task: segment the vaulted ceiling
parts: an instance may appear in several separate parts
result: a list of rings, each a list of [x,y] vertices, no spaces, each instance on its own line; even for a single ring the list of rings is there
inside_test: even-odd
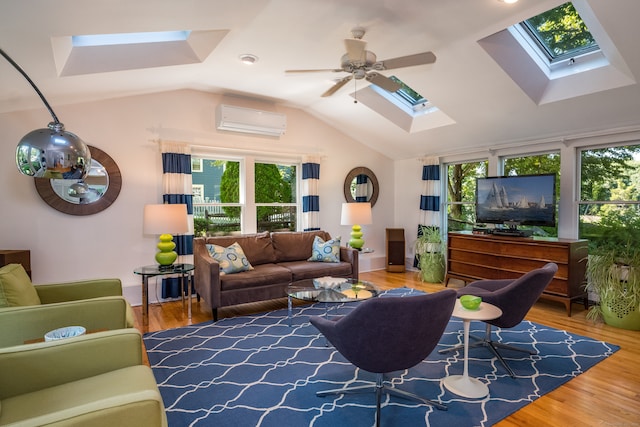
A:
[[[574,0],[576,7],[586,7],[600,25],[616,55],[607,59],[616,64],[623,83],[596,92],[582,91],[542,102],[522,87],[535,78],[527,76],[528,65],[507,49],[500,60],[490,54],[501,43],[489,37],[516,23],[561,4],[564,0],[521,0],[513,5],[494,0],[195,0],[32,0],[26,1],[0,0],[0,46],[29,74],[54,107],[58,105],[187,88],[215,93],[246,96],[306,111],[394,160],[432,154],[453,154],[616,129],[640,127],[640,50],[637,45],[640,35],[640,2],[636,0]],[[366,29],[367,48],[382,60],[431,50],[438,59],[432,64],[380,72],[385,75],[395,75],[438,107],[447,120],[400,126],[393,110],[368,104],[367,80],[353,80],[330,97],[319,96],[346,75],[342,72],[284,73],[288,69],[340,69],[340,58],[345,52],[344,40],[357,25]],[[151,51],[135,50],[116,52],[107,48],[91,52],[70,49],[70,35],[191,30],[189,43]],[[0,113],[42,106],[31,88],[6,61],[0,61]],[[254,54],[258,59],[251,67],[238,60],[241,54]],[[518,81],[505,70],[516,67],[523,73]],[[612,76],[599,75],[592,78],[610,81]],[[362,102],[353,103],[356,90]]]

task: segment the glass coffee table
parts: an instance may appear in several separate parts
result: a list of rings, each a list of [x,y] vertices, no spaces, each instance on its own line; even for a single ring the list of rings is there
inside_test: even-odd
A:
[[[292,300],[294,299],[313,303],[318,302],[325,303],[325,315],[327,315],[329,304],[345,303],[362,301],[368,299],[379,296],[380,291],[373,283],[365,281],[348,278],[326,277],[312,279],[306,279],[290,283],[287,288],[288,306],[288,315],[289,323],[291,326],[292,310]]]

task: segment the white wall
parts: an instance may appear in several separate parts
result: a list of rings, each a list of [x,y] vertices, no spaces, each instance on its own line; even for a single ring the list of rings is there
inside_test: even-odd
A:
[[[4,154],[0,158],[0,198],[2,205],[2,220],[0,224],[0,249],[30,249],[34,284],[103,277],[117,277],[122,280],[127,298],[134,304],[140,302],[140,278],[132,273],[136,267],[154,263],[156,238],[142,236],[142,212],[144,204],[162,202],[161,159],[157,142],[158,138],[188,142],[201,150],[231,149],[294,156],[317,154],[321,156],[320,202],[321,206],[321,228],[348,241],[350,226],[340,226],[340,211],[343,200],[343,183],[348,172],[356,166],[366,166],[376,174],[380,185],[380,196],[373,210],[373,225],[363,226],[367,246],[376,252],[361,256],[361,271],[384,267],[384,229],[392,226],[399,206],[393,191],[396,187],[393,163],[390,159],[368,148],[300,110],[238,98],[233,98],[193,91],[172,92],[115,99],[101,102],[53,107],[68,131],[78,134],[86,142],[103,150],[117,162],[122,174],[123,183],[121,193],[113,205],[98,214],[87,216],[73,216],[58,212],[41,200],[31,179],[18,173],[14,158],[15,149],[20,138],[33,129],[45,127],[50,119],[45,109],[0,114],[0,128],[4,132],[0,147]],[[215,131],[214,111],[218,103],[223,103],[286,113],[288,124],[287,133],[279,139]],[[154,300],[155,290],[151,288],[150,299]]]

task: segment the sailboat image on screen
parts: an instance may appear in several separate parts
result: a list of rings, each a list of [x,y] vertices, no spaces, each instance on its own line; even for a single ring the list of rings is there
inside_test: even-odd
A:
[[[518,232],[517,226],[521,225],[540,226],[555,226],[556,204],[555,184],[556,178],[555,174],[543,174],[539,175],[529,175],[498,177],[476,178],[476,222],[482,223],[505,224],[514,235],[530,235],[530,232]]]

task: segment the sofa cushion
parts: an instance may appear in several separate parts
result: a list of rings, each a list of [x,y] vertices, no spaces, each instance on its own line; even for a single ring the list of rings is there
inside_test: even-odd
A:
[[[340,262],[340,237],[333,238],[325,242],[321,237],[316,236],[313,242],[311,255],[308,259],[308,261],[317,262],[324,262],[335,263]]]
[[[293,281],[329,276],[336,277],[352,277],[352,269],[351,264],[347,262],[331,263],[326,263],[302,261],[290,261],[292,262],[279,263],[278,265],[286,268],[291,271]]]
[[[0,268],[0,307],[40,305],[41,302],[36,290],[26,272],[21,264],[9,264]]]
[[[245,255],[241,246],[236,242],[228,247],[224,247],[213,244],[206,245],[209,253],[220,265],[220,271],[229,274],[237,273],[245,271],[252,270],[253,268]]]
[[[317,235],[326,241],[331,238],[328,232],[322,231],[308,231],[304,232],[276,232],[270,233],[278,262],[307,260],[311,254],[314,239]]]
[[[282,267],[278,264],[261,264],[254,267],[254,270],[242,272],[241,274],[223,275],[220,278],[222,292],[251,288],[258,288],[262,286],[266,286],[281,283],[290,283],[292,276],[291,271],[286,268]]]
[[[250,264],[254,266],[261,264],[276,262],[276,256],[269,232],[262,232],[264,233],[230,236],[226,236],[206,237],[206,243],[227,247],[236,242],[241,246]]]

